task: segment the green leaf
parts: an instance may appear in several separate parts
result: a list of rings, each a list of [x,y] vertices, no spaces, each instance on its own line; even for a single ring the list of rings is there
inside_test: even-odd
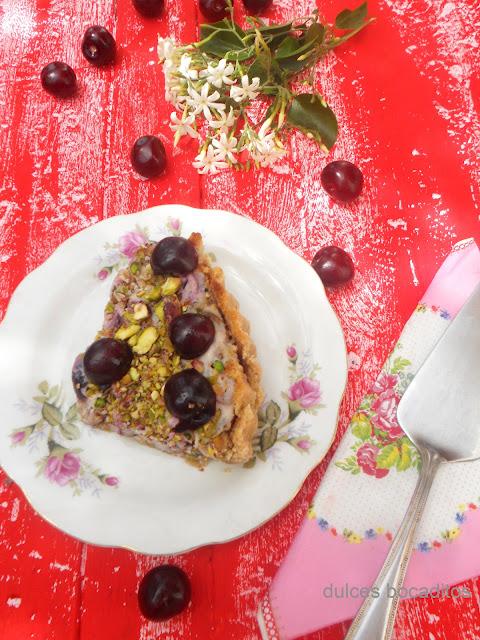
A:
[[[316,45],[320,44],[324,39],[326,31],[325,27],[320,23],[315,22],[311,24],[307,31],[305,35],[305,42],[315,42]]]
[[[200,42],[196,44],[202,51],[221,57],[232,51],[239,51],[246,48],[243,39],[246,33],[236,24],[232,29],[232,25],[227,19],[211,24],[203,24],[200,28]]]
[[[396,465],[397,471],[404,471],[412,466],[411,445],[407,442],[402,442],[400,455]]]
[[[388,445],[381,450],[377,456],[376,462],[378,468],[385,469],[389,469],[396,465],[400,457],[400,453],[396,444]]]
[[[364,2],[354,10],[346,9],[338,14],[335,20],[335,27],[344,30],[355,29],[361,26],[365,20],[367,15],[367,2]]]
[[[264,52],[262,52],[259,57],[258,55],[250,66],[248,70],[248,75],[250,82],[255,77],[259,77],[261,86],[268,81],[270,74],[271,58]]]
[[[61,424],[60,423],[59,428],[61,433],[66,439],[70,440],[74,440],[80,438],[80,430],[78,426],[70,422],[65,422]]]
[[[66,419],[67,421],[71,421],[75,420],[78,416],[78,413],[77,404],[75,403],[71,405],[71,406],[68,410],[66,415]]]
[[[329,149],[332,147],[336,140],[338,132],[338,125],[335,115],[318,94],[306,94],[299,95],[293,99],[292,103],[287,115],[287,119],[290,124],[312,137],[318,142],[323,144]]]
[[[49,395],[48,393],[49,399],[54,399],[57,395],[60,389],[58,385],[53,386],[55,387],[50,388]]]
[[[47,394],[49,389],[49,386],[47,381],[42,381],[38,386],[39,391],[44,394]]]
[[[289,422],[291,422],[301,413],[303,409],[297,401],[289,401],[288,405],[289,411]]]
[[[391,371],[392,374],[396,374],[400,372],[407,367],[411,365],[411,361],[407,359],[401,357],[397,357],[394,361],[392,366]]]
[[[360,469],[357,462],[356,456],[350,456],[344,460],[336,461],[334,465],[345,471],[355,474],[359,473]]]
[[[33,399],[34,401],[39,403],[42,404],[45,402],[46,402],[47,398],[44,396],[34,396]]]
[[[55,405],[45,402],[42,408],[42,415],[45,420],[52,426],[58,426],[62,421],[63,417],[61,412]]]
[[[369,439],[372,433],[372,426],[370,421],[367,416],[363,413],[358,413],[353,416],[352,421],[352,425],[351,430],[353,434],[358,438],[363,441]]]
[[[279,405],[272,400],[268,404],[266,410],[266,418],[267,422],[271,425],[275,425],[280,417],[281,413],[281,409]]]
[[[278,430],[274,427],[268,425],[263,431],[261,435],[261,440],[260,445],[263,452],[273,447],[277,440]]]

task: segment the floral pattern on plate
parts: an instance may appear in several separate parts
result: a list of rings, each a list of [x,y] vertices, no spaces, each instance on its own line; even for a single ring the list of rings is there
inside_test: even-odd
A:
[[[285,351],[289,362],[290,384],[288,391],[282,393],[282,397],[286,400],[286,409],[282,410],[279,404],[272,399],[264,404],[259,413],[259,432],[254,442],[255,457],[243,466],[248,467],[254,467],[257,458],[263,461],[271,459],[273,466],[281,469],[281,449],[274,446],[280,443],[287,443],[302,453],[308,453],[315,441],[307,434],[311,426],[309,422],[298,418],[317,414],[317,410],[325,406],[321,403],[322,393],[317,374],[320,368],[317,364],[312,362],[311,354],[306,350],[299,359],[295,345],[289,345]]]
[[[89,491],[97,497],[104,486],[117,487],[120,480],[115,476],[104,473],[90,465],[81,457],[82,449],[70,447],[69,443],[80,438],[81,433],[78,421],[76,402],[65,411],[63,407],[62,390],[58,385],[50,387],[47,381],[43,381],[38,386],[39,395],[33,397],[33,405],[23,402],[18,403],[19,408],[36,414],[37,419],[33,424],[13,430],[10,435],[12,446],[27,446],[31,453],[36,453],[41,447],[48,450],[46,454],[37,460],[37,476],[43,476],[53,483],[61,487],[69,486],[75,495],[79,495],[84,491]]]

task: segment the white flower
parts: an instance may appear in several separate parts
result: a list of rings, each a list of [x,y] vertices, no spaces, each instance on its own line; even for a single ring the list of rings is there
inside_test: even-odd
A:
[[[209,145],[206,150],[204,149],[197,155],[193,164],[200,174],[211,173],[217,173],[221,169],[228,168],[228,163],[222,160],[212,145]]]
[[[262,127],[258,135],[250,141],[247,147],[254,161],[265,167],[272,165],[287,153],[279,139],[275,137],[275,132],[273,131],[268,132]]]
[[[181,120],[176,112],[172,112],[170,118],[171,122],[170,127],[175,133],[175,143],[183,136],[188,135],[193,138],[198,138],[200,137],[198,133],[192,126],[194,124],[195,118],[193,114],[186,116],[185,113]]]
[[[174,41],[170,38],[160,38],[159,36],[158,40],[157,51],[160,62],[162,62],[165,60],[170,60],[172,54],[174,49],[175,49],[175,45]]]
[[[181,58],[180,64],[178,68],[178,72],[183,76],[188,79],[194,80],[198,79],[198,71],[194,69],[190,69],[191,61],[192,61],[191,57],[187,54],[183,54]]]
[[[217,149],[218,158],[230,160],[229,161],[233,164],[237,163],[237,160],[233,153],[237,151],[237,138],[233,136],[229,138],[225,132],[222,132],[218,138],[213,138],[211,141],[211,145]]]
[[[256,98],[259,92],[257,90],[260,84],[260,79],[257,77],[253,78],[251,83],[249,83],[249,79],[247,75],[243,75],[241,79],[241,87],[237,86],[231,86],[230,91],[230,95],[236,102],[240,102],[248,99],[252,100]]]
[[[227,115],[225,111],[220,113],[220,117],[214,120],[212,118],[208,123],[210,127],[214,129],[218,129],[221,131],[228,131],[235,123],[235,115],[231,106]]]
[[[227,63],[226,59],[221,59],[216,67],[210,63],[208,64],[207,69],[200,72],[200,77],[206,77],[208,83],[209,83],[217,88],[221,88],[222,84],[231,85],[235,81],[228,77],[231,76],[234,71],[234,67],[232,63]]]
[[[212,115],[210,109],[214,109],[218,111],[225,111],[225,104],[217,102],[220,97],[220,93],[216,90],[209,96],[209,84],[205,82],[199,94],[193,87],[189,87],[188,90],[189,97],[186,98],[187,104],[193,108],[194,115],[196,115],[203,111],[204,116],[208,121],[212,120]]]

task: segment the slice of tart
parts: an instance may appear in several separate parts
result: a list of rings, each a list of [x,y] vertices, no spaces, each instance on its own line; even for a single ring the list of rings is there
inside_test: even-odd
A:
[[[119,272],[114,281],[104,317],[103,327],[87,350],[75,359],[72,375],[80,415],[87,424],[127,436],[166,452],[180,455],[202,467],[210,458],[232,463],[244,463],[253,456],[252,442],[258,426],[257,411],[263,398],[260,369],[246,319],[240,314],[237,301],[226,291],[222,269],[213,266],[204,250],[201,235],[195,232],[190,238],[168,237],[157,243],[148,243],[137,250],[128,267]]]

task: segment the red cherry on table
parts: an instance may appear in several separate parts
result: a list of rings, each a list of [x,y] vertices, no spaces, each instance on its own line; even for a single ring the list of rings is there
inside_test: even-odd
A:
[[[96,66],[102,66],[110,64],[114,62],[116,55],[116,43],[111,33],[105,27],[96,25],[88,28],[85,33],[82,42],[82,52],[85,58],[91,63]]]
[[[345,202],[350,202],[359,196],[363,188],[364,181],[362,172],[358,167],[349,161],[341,160],[337,160],[326,165],[322,171],[321,176],[321,182],[324,189],[333,199]]]
[[[261,13],[262,12],[269,8],[272,3],[272,0],[243,0],[243,3],[248,12],[255,14]]]
[[[352,259],[349,254],[339,247],[332,246],[328,246],[319,250],[314,257],[312,261],[312,265],[326,287],[335,288],[347,283],[353,278],[355,270]]]
[[[133,0],[133,4],[136,10],[144,16],[150,18],[154,17],[158,17],[163,11],[164,7],[164,0]]]
[[[132,148],[131,153],[131,159],[132,165],[136,172],[146,178],[152,178],[158,176],[163,173],[166,167],[166,154],[164,146],[161,140],[155,136],[151,135],[146,135],[137,139]]]
[[[182,612],[189,604],[191,597],[191,588],[189,578],[183,570],[173,565],[161,565],[148,572],[141,581],[138,592],[138,601],[141,612],[147,618],[151,620],[166,620]]]
[[[60,61],[55,61],[46,65],[41,72],[41,82],[44,89],[51,94],[57,97],[66,98],[70,97],[76,92],[77,86],[77,81],[75,71],[67,64]]]
[[[210,21],[219,21],[225,18],[228,12],[228,6],[226,0],[199,0],[199,7],[201,12],[206,19]]]

